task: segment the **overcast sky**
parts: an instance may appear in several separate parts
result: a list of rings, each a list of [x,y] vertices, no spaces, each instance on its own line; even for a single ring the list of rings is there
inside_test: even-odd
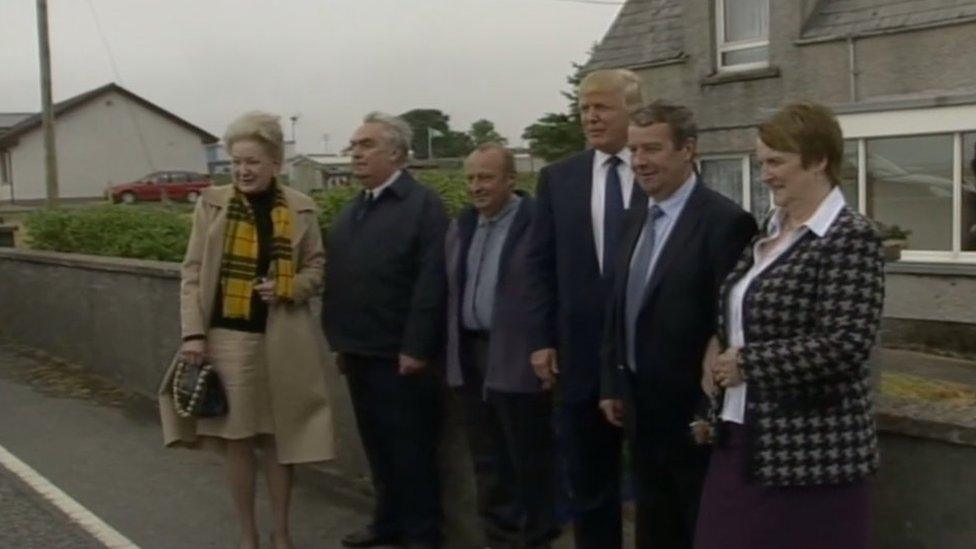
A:
[[[523,128],[545,113],[566,108],[561,92],[573,61],[585,62],[590,46],[602,38],[621,5],[551,0],[108,0],[51,0],[49,10],[55,102],[113,81],[217,135],[235,115],[257,108],[281,114],[287,135],[290,115],[298,114],[297,135],[299,152],[322,152],[324,134],[330,134],[329,150],[341,149],[365,112],[378,109],[396,114],[417,107],[439,108],[451,116],[452,129],[466,131],[477,118],[489,118],[514,145],[520,143]],[[40,107],[35,4],[34,0],[0,0],[0,112],[38,111]],[[113,70],[109,50],[114,57],[118,74]]]

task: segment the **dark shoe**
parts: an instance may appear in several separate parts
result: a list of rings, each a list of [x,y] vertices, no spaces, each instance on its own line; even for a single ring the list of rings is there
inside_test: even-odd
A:
[[[384,535],[377,533],[371,528],[368,527],[346,535],[341,541],[343,547],[363,548],[374,547],[386,545],[396,545],[399,541],[399,537],[392,535]]]
[[[441,545],[429,542],[408,542],[401,547],[408,549],[438,549]]]

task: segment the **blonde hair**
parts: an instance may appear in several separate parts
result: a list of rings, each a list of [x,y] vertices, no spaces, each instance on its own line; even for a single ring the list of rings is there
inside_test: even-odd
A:
[[[235,142],[246,140],[250,140],[260,143],[270,157],[279,163],[283,162],[284,150],[284,138],[279,116],[270,113],[259,111],[251,111],[240,116],[230,123],[225,132],[223,139],[225,148],[229,151]]]
[[[587,74],[580,83],[579,90],[580,95],[590,92],[617,92],[623,95],[625,104],[629,110],[637,109],[643,102],[639,77],[634,72],[624,69],[609,69],[607,70],[598,70]]]
[[[826,160],[825,172],[832,186],[838,186],[841,180],[841,168],[843,157],[843,134],[837,119],[829,108],[821,104],[813,102],[796,102],[784,106],[769,119],[759,125],[759,138],[768,147],[775,150],[800,154],[802,167],[807,168],[813,163]]]

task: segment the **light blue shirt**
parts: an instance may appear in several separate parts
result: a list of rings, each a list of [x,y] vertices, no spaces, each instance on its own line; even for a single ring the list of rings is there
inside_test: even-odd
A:
[[[696,184],[696,175],[693,171],[688,179],[668,198],[658,203],[649,197],[647,206],[649,210],[656,205],[660,208],[663,214],[657,219],[654,227],[655,231],[655,242],[650,263],[650,268],[647,269],[644,284],[648,283],[653,272],[663,247],[665,246],[676,221],[681,214]],[[643,232],[634,249],[640,249],[644,236]]]
[[[465,329],[474,330],[488,330],[491,326],[495,292],[497,284],[502,249],[521,199],[518,195],[514,195],[492,219],[479,214],[477,227],[473,235],[466,260],[466,279],[462,304],[462,324]]]

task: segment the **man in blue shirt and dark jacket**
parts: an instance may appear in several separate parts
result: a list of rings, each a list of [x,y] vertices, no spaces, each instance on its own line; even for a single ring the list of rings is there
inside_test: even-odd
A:
[[[534,199],[515,190],[515,164],[513,154],[498,143],[481,144],[465,161],[469,195],[473,205],[463,210],[447,235],[448,301],[448,382],[459,393],[466,417],[478,492],[478,508],[489,543],[504,543],[506,547],[547,547],[558,531],[554,515],[555,477],[553,435],[551,425],[552,397],[534,373],[529,360],[533,348],[529,335],[532,325],[525,295],[529,287],[526,261],[534,209]]]

